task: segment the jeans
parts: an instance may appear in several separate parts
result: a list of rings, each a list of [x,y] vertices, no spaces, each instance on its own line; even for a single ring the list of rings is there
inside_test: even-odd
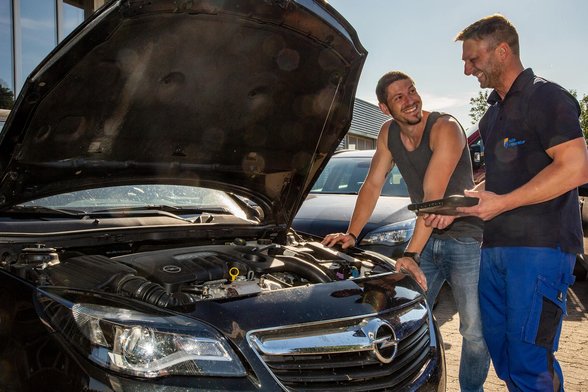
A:
[[[557,350],[563,317],[566,313],[566,302],[568,287],[574,282],[573,271],[575,260],[575,255],[551,248],[509,247],[483,248],[480,277],[480,305],[482,309],[484,334],[492,359],[498,377],[506,382],[509,391],[563,391],[563,377],[561,369],[554,355]]]
[[[447,281],[451,287],[460,319],[460,326],[459,331],[462,336],[462,349],[460,362],[459,379],[461,391],[467,392],[474,391],[484,391],[483,386],[489,370],[490,358],[483,336],[478,294],[478,286],[480,262],[480,243],[472,238],[454,238],[440,239],[431,237],[421,253],[420,266],[426,277],[428,286],[427,301],[432,307],[444,282]]]

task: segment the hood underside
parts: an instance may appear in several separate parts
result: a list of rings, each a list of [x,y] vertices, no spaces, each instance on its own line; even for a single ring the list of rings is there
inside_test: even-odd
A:
[[[265,200],[275,210],[274,219],[280,223],[290,222],[311,184],[348,129],[357,81],[366,55],[353,30],[329,5],[315,1],[255,0],[207,1],[155,1],[120,1],[109,3],[58,46],[30,76],[4,129],[0,146],[0,208],[36,198],[73,190],[118,184],[157,183],[198,185],[248,193]]]

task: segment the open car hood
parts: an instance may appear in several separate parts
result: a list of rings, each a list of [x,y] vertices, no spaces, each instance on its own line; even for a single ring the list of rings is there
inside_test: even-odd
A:
[[[356,87],[366,54],[351,26],[325,2],[305,0],[234,0],[228,1],[129,0],[110,2],[80,26],[47,57],[30,75],[3,130],[0,142],[0,208],[45,196],[99,186],[147,183],[182,184],[212,187],[252,196],[268,205],[270,221],[289,224],[316,177],[347,131],[350,123]]]

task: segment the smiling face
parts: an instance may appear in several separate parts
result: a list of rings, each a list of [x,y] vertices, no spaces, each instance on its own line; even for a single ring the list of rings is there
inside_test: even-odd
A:
[[[473,76],[478,79],[481,88],[498,88],[501,82],[502,68],[499,58],[499,51],[505,49],[500,45],[497,46],[488,40],[467,39],[463,43],[462,59],[464,62],[464,74]]]
[[[421,122],[423,116],[422,109],[422,101],[411,79],[401,79],[390,84],[386,89],[387,95],[387,99],[386,104],[380,103],[380,107],[383,112],[392,116],[397,122],[409,125],[415,125]]]

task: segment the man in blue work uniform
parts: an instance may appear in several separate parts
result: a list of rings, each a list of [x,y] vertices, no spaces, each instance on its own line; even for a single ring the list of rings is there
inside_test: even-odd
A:
[[[560,86],[535,75],[530,68],[525,69],[520,61],[518,35],[514,26],[501,15],[492,15],[475,22],[457,35],[456,41],[463,41],[464,74],[476,76],[482,88],[494,88],[488,99],[490,106],[480,122],[480,130],[485,146],[486,182],[465,194],[480,198],[478,206],[459,209],[463,212],[480,217],[485,221],[479,282],[480,304],[484,335],[496,372],[512,391],[563,391],[563,374],[553,352],[557,350],[563,316],[566,312],[566,292],[574,279],[572,275],[576,253],[582,252],[582,230],[579,212],[577,186],[588,182],[588,154],[579,121],[580,108],[576,99]]]

